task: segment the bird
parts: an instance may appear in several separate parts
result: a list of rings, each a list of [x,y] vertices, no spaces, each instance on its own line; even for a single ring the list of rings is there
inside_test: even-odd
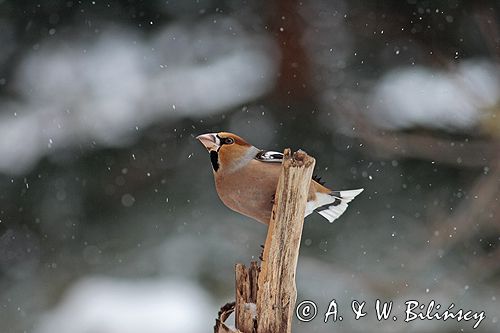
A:
[[[268,225],[271,217],[275,193],[281,170],[281,163],[283,159],[283,154],[279,152],[259,149],[250,144],[238,135],[227,132],[201,134],[197,138],[209,152],[215,183],[216,190],[221,201],[230,209],[264,224]],[[315,211],[331,223],[343,214],[352,200],[363,191],[363,189],[347,190],[341,191],[329,189],[322,184],[319,178],[312,178],[310,185],[304,218]]]

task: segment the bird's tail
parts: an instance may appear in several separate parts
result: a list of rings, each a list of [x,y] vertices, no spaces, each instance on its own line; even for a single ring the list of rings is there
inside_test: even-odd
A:
[[[358,195],[364,190],[362,189],[358,189],[354,190],[338,191],[333,191],[328,194],[323,194],[324,196],[321,201],[325,202],[320,206],[315,209],[314,210],[325,218],[331,223],[343,214],[347,208],[349,203]]]

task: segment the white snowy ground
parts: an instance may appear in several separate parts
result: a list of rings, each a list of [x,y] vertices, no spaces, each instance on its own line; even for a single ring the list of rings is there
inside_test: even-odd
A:
[[[207,324],[215,319],[214,307],[208,295],[198,286],[186,281],[162,279],[149,279],[133,280],[117,279],[106,277],[87,277],[76,283],[66,292],[61,302],[52,310],[44,314],[38,321],[35,327],[34,333],[50,333],[61,332],[84,333],[98,332],[105,333],[136,333],[140,332],[157,333],[199,333],[207,330]]]

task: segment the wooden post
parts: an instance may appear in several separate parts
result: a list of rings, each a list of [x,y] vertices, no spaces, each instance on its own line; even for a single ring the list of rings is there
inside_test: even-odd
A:
[[[215,333],[290,333],[296,299],[295,276],[305,211],[315,160],[302,151],[295,152],[292,157],[290,149],[285,149],[280,177],[278,182],[272,214],[265,243],[262,266],[259,268],[256,262],[252,262],[249,268],[241,264],[236,264],[236,302],[223,307],[216,322]],[[235,310],[235,329],[230,328],[224,324],[225,319]]]
[[[291,325],[296,299],[296,293],[295,276],[305,211],[315,160],[304,152],[298,151],[291,156],[290,149],[285,149],[282,170],[279,180],[275,197],[275,202],[265,244],[262,267],[258,281],[257,310],[258,317],[257,324],[257,333],[291,333]]]
[[[257,262],[253,261],[248,269],[240,263],[236,264],[235,270],[236,276],[236,294],[235,317],[235,324],[238,329],[245,333],[248,332],[253,332],[254,328],[256,325],[256,319],[257,289],[257,282],[260,266],[259,268]]]

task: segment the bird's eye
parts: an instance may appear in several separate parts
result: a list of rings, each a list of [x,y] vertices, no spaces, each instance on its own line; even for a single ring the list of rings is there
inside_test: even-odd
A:
[[[229,137],[225,138],[223,140],[224,145],[225,144],[232,144],[234,143],[234,139]]]

